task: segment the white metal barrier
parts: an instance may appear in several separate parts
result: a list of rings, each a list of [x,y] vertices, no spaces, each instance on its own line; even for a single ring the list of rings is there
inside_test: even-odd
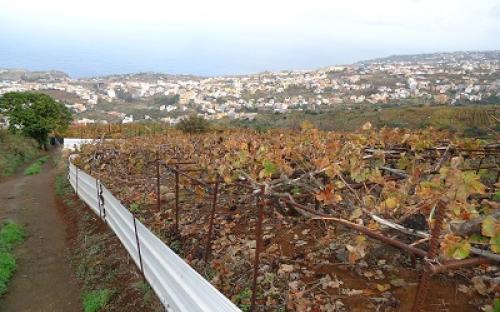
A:
[[[138,220],[102,185],[100,181],[87,174],[72,164],[70,156],[68,180],[76,193],[91,209],[95,213],[106,222],[118,237],[165,307],[166,311],[179,312],[221,312],[240,311],[235,305],[185,262]]]
[[[80,148],[81,145],[86,144],[92,143],[96,141],[97,140],[92,139],[88,139],[72,138],[64,138],[64,143],[63,148],[65,149],[74,150]]]

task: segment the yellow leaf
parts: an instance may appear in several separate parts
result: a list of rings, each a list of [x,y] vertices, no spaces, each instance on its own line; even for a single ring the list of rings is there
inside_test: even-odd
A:
[[[377,284],[376,286],[377,288],[380,292],[384,292],[390,289],[391,287],[391,285],[389,284]]]
[[[393,210],[398,207],[399,202],[397,198],[393,197],[388,197],[383,203],[384,208],[386,209]]]
[[[500,222],[497,222],[493,216],[488,216],[483,220],[481,229],[482,235],[489,237],[492,237],[496,235],[494,234],[500,233]]]

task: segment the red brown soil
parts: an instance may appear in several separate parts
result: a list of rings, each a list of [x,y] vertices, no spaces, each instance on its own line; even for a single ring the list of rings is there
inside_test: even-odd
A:
[[[27,233],[27,238],[15,251],[17,262],[17,270],[9,285],[9,292],[5,294],[0,303],[0,311],[82,311],[79,286],[68,261],[69,255],[66,240],[66,224],[58,212],[54,192],[54,182],[56,171],[48,161],[44,166],[41,173],[33,176],[25,176],[20,172],[0,183],[0,216],[2,220],[10,219],[17,223],[24,225]]]

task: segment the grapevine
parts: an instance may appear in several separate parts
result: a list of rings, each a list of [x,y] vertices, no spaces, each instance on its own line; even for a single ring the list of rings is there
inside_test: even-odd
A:
[[[182,244],[181,255],[227,295],[242,306],[249,305],[249,298],[239,298],[248,286],[255,247],[253,234],[257,218],[256,200],[259,194],[267,197],[263,231],[264,243],[262,258],[264,268],[258,281],[260,289],[259,307],[267,306],[271,311],[280,309],[322,311],[339,310],[355,296],[363,294],[369,297],[375,292],[386,293],[393,286],[385,279],[357,273],[372,282],[374,290],[363,288],[359,294],[354,289],[343,287],[340,275],[346,273],[329,267],[329,263],[340,259],[356,271],[371,261],[382,261],[377,253],[384,245],[357,231],[339,231],[341,226],[362,227],[378,233],[391,233],[415,247],[425,251],[435,218],[434,212],[439,203],[445,202],[444,227],[440,234],[439,259],[444,262],[479,257],[489,264],[500,260],[500,209],[498,188],[500,145],[479,140],[459,138],[447,132],[430,128],[418,131],[398,129],[371,129],[370,123],[355,132],[325,132],[314,129],[292,130],[274,130],[264,133],[236,129],[200,134],[185,134],[169,128],[133,138],[116,130],[111,139],[84,146],[76,160],[77,165],[94,176],[98,175],[106,186],[128,207],[169,244]],[[214,180],[221,179],[211,256],[207,267],[202,255],[208,229]],[[179,178],[182,189],[179,233],[171,229],[175,216],[173,209],[174,164],[184,162]],[[368,301],[372,305],[389,311],[402,303],[389,293],[384,301]],[[161,163],[160,195],[162,208],[157,209],[158,192],[155,186],[155,162]],[[498,292],[493,283],[481,295]],[[469,269],[471,277],[477,269],[486,275],[487,268]],[[313,289],[307,288],[310,282],[320,283]],[[111,136],[103,131],[94,137]]]

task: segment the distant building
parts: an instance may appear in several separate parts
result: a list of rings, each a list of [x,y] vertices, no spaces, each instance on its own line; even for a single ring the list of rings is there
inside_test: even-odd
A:
[[[131,116],[125,116],[125,117],[122,121],[123,124],[132,123],[134,120],[133,115],[129,115]]]

